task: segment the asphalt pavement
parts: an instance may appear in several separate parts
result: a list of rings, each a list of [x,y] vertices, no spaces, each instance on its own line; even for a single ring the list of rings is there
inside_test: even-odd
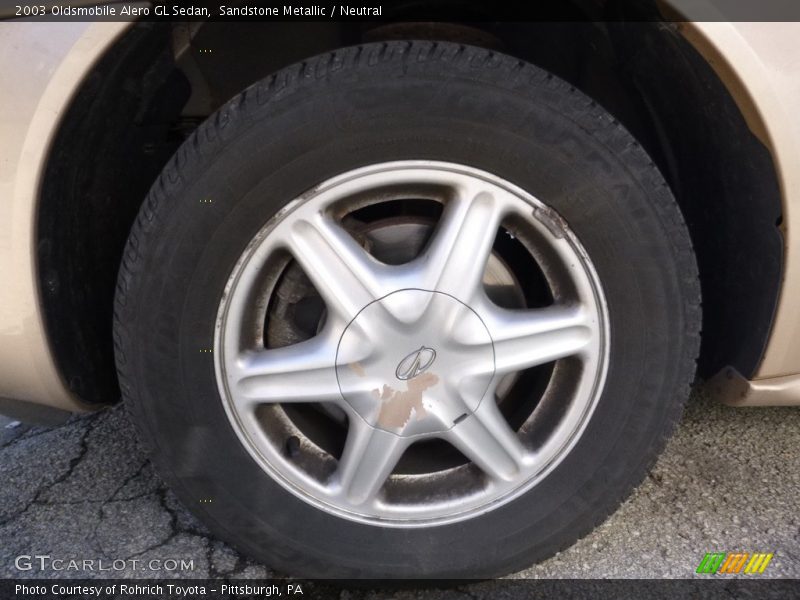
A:
[[[51,428],[32,427],[0,417],[0,578],[36,577],[263,578],[275,576],[267,567],[253,562],[211,536],[160,481],[137,442],[135,433],[122,407],[117,406],[92,415],[75,417],[62,426]],[[706,552],[772,552],[774,557],[761,577],[800,578],[800,408],[728,408],[697,395],[691,399],[677,433],[643,483],[610,519],[566,551],[512,576],[518,578],[691,578]],[[127,566],[120,570],[83,570],[53,569],[52,559],[104,559],[105,565],[124,558]],[[464,587],[440,594],[447,597],[476,596]],[[19,557],[50,556],[44,570],[40,559]],[[360,597],[360,593],[342,592],[342,598]],[[180,561],[191,561],[191,568],[181,569]]]

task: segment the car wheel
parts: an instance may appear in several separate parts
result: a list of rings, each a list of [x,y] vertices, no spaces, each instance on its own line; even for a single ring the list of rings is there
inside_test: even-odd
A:
[[[213,532],[253,557],[290,574],[317,577],[493,577],[522,568],[565,548],[602,521],[643,477],[678,420],[692,380],[699,339],[700,297],[694,253],[680,211],[652,161],[617,121],[574,88],[530,64],[486,50],[448,43],[398,42],[337,50],[276,73],[230,101],[189,138],[153,186],[130,236],[119,278],[115,326],[118,371],[125,401],[161,475]]]

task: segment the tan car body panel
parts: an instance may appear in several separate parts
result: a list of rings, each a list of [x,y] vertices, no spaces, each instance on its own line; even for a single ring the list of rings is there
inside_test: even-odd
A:
[[[40,307],[36,268],[36,218],[39,189],[51,142],[76,90],[101,55],[118,39],[130,23],[62,23],[0,22],[0,173],[0,194],[5,218],[0,221],[0,331],[0,396],[76,411],[86,410],[64,383],[51,354]],[[682,23],[682,33],[706,58],[734,96],[754,133],[769,147],[776,164],[783,201],[786,248],[784,280],[777,312],[767,349],[754,382],[739,379],[737,389],[717,385],[723,396],[736,405],[800,404],[800,257],[800,239],[791,233],[800,231],[800,119],[796,111],[800,90],[800,56],[796,51],[800,23]]]
[[[706,383],[706,388],[712,397],[731,406],[800,406],[800,375],[793,375],[760,379],[749,381],[732,369],[724,369]]]
[[[0,397],[30,401],[72,411],[85,409],[62,380],[51,353],[40,308],[36,261],[36,219],[39,187],[51,142],[75,92],[94,63],[129,25],[125,23],[106,23],[2,22],[0,26],[0,175],[0,201],[4,210],[0,224]]]
[[[780,377],[800,373],[800,256],[800,164],[800,102],[800,54],[797,50],[800,33],[800,23],[734,23],[715,22],[685,24],[685,35],[706,58],[732,93],[753,131],[770,150],[776,167],[783,204],[783,220],[782,229],[785,243],[784,278],[770,339],[755,379]]]

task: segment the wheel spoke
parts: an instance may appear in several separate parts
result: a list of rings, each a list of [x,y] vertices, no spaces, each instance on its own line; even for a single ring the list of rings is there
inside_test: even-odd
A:
[[[335,478],[341,492],[351,504],[363,504],[374,498],[396,465],[408,445],[407,440],[383,430],[370,427],[358,417],[354,417],[351,421],[345,446]]]
[[[348,323],[364,306],[388,293],[385,274],[380,272],[386,269],[371,257],[352,237],[349,233],[331,219],[320,214],[310,218],[297,221],[292,228],[288,243],[290,250],[324,299],[329,310],[343,318]]]
[[[237,368],[228,371],[228,380],[234,401],[245,407],[264,403],[315,402],[336,401],[341,398],[335,371],[335,346],[331,345],[326,336],[319,336],[303,342],[282,348],[245,353],[236,362]]]
[[[492,336],[495,355],[495,370],[499,375],[539,365],[580,353],[587,348],[593,338],[593,330],[583,310],[579,307],[557,307],[520,311],[493,309],[486,312],[485,321]]]
[[[490,398],[484,400],[475,412],[452,428],[445,436],[448,440],[492,478],[507,481],[512,480],[520,471],[526,458],[526,451],[515,433],[508,424],[494,401]]]
[[[458,197],[447,205],[431,244],[418,260],[422,262],[424,271],[422,288],[447,293],[468,303],[481,284],[486,265],[502,215],[499,202],[489,193],[482,192],[472,197]]]

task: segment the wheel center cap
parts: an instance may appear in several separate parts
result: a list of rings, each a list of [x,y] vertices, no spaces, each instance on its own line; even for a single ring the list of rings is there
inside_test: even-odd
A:
[[[494,355],[491,336],[480,317],[467,305],[446,294],[416,289],[408,289],[395,292],[366,306],[346,327],[339,341],[336,362],[337,376],[342,396],[365,421],[374,427],[405,437],[446,431],[473,412],[484,398],[495,372]]]

